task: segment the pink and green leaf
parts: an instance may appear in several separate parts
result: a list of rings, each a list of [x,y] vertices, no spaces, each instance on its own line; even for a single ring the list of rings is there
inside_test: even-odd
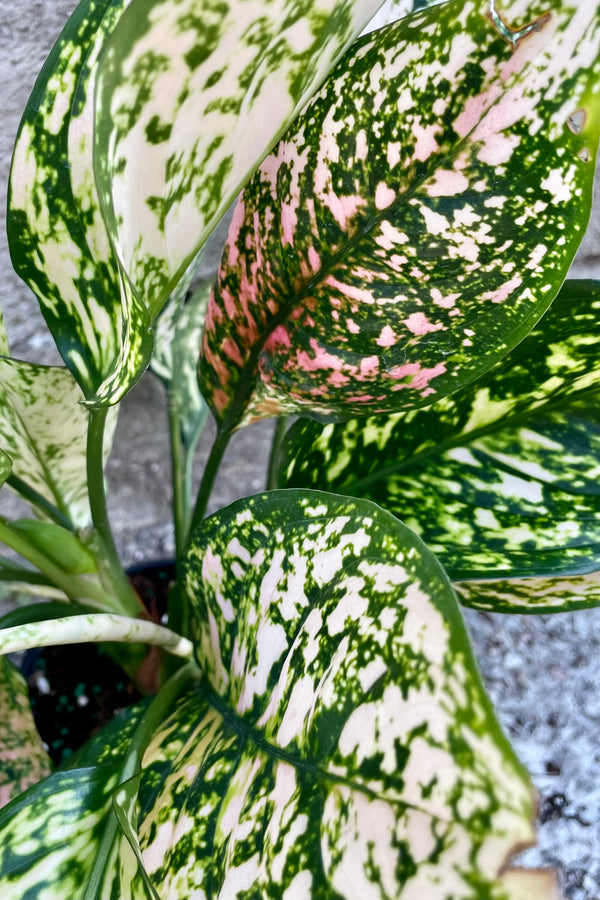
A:
[[[597,487],[600,468],[600,422],[597,411],[600,388],[600,288],[597,282],[567,282],[550,309],[529,336],[487,374],[473,384],[425,409],[325,426],[303,419],[288,432],[279,465],[279,486],[323,488],[373,500],[395,514],[420,535],[444,566],[464,603],[486,609],[524,612],[554,611],[600,604],[600,494]]]
[[[472,382],[526,335],[556,295],[588,221],[599,132],[600,5],[556,0],[531,0],[512,10],[515,27],[534,22],[514,46],[514,34],[486,16],[490,5],[482,0],[452,0],[408,17],[357,42],[247,186],[236,209],[208,313],[200,367],[201,386],[224,432],[256,417],[301,412],[341,418],[424,406]]]

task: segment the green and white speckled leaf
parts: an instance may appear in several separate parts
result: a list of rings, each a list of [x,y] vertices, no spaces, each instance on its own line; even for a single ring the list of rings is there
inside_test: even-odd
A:
[[[85,528],[90,525],[91,517],[87,492],[86,447],[89,413],[82,404],[83,394],[68,369],[56,367],[46,367],[9,359],[0,358],[0,446],[12,460],[12,475],[20,481],[13,486],[18,490],[20,484],[37,494],[57,510],[72,527]],[[107,419],[105,434],[104,453],[109,454],[117,415],[111,413]]]
[[[189,302],[192,285],[197,269],[204,256],[204,251],[201,251],[198,256],[186,271],[169,297],[167,302],[156,319],[154,326],[154,351],[150,364],[150,368],[166,385],[171,383],[173,379],[174,355],[173,345],[178,327],[178,321],[184,307]],[[202,319],[205,314],[205,309],[202,314]]]
[[[381,4],[381,0],[263,0],[257,3],[201,0],[133,0],[108,41],[100,64],[96,119],[96,173],[102,207],[114,245],[128,277],[154,319],[177,282],[260,159],[315,90],[339,56]]]
[[[51,764],[35,726],[29,702],[27,685],[23,677],[6,658],[0,658],[0,721],[2,725],[0,732],[0,807],[4,806],[14,797],[49,774],[51,769]]]
[[[40,900],[55,900],[59,897],[89,898],[93,900],[159,900],[141,865],[135,826],[137,811],[137,790],[141,760],[146,747],[157,726],[171,709],[190,676],[190,671],[182,671],[169,681],[151,702],[144,701],[124,711],[97,734],[59,771],[31,789],[0,812],[0,893],[7,900],[30,896]]]
[[[0,309],[0,356],[8,356],[10,352],[9,347],[8,337],[5,324],[3,315]]]
[[[147,893],[134,856],[127,853],[128,843],[123,839],[117,860],[114,847],[104,857],[105,869],[102,878],[93,893],[86,893],[103,836],[115,815],[112,808],[113,794],[118,782],[119,770],[117,765],[106,764],[95,767],[55,773],[0,811],[0,889],[5,900],[20,900],[27,896],[42,900],[54,900],[58,897],[83,897],[145,900],[153,896]],[[116,894],[112,889],[118,884]]]
[[[12,260],[17,272],[36,293],[45,318],[66,364],[79,382],[87,398],[117,399],[144,369],[149,351],[146,313],[131,298],[119,272],[100,211],[93,173],[93,137],[94,81],[98,55],[108,35],[123,12],[124,0],[89,0],[80,4],[69,20],[39,76],[21,122],[14,152],[10,185],[8,232]],[[131,333],[131,321],[135,321],[135,333]],[[120,383],[115,384],[115,365]]]
[[[550,577],[498,578],[460,582],[453,585],[463,605],[484,611],[525,614],[553,613],[600,606],[600,569],[583,575],[570,575]]]
[[[526,335],[557,293],[588,220],[600,121],[600,5],[597,1],[535,0],[510,4],[514,23],[535,22],[538,27],[511,45],[507,28],[491,23],[486,0],[450,0],[359,40],[339,64],[313,102],[252,178],[236,209],[207,318],[201,364],[201,388],[225,432],[252,418],[300,411],[342,417],[424,406],[474,380]]]
[[[237,503],[207,520],[192,538],[184,584],[197,615],[197,656],[205,678],[183,698],[147,749],[140,798],[139,838],[145,866],[160,896],[198,896],[365,900],[425,896],[428,900],[511,897],[499,873],[515,843],[531,840],[532,797],[526,778],[498,727],[478,676],[456,600],[441,567],[416,536],[386,512],[367,502],[314,492],[285,491],[261,495]]]
[[[0,486],[4,483],[11,473],[12,469],[12,463],[10,458],[4,452],[0,450]]]
[[[279,486],[319,487],[373,500],[395,514],[418,533],[439,558],[452,580],[470,582],[457,586],[462,600],[472,606],[505,611],[554,611],[600,604],[600,494],[597,483],[600,470],[600,285],[595,282],[567,282],[546,315],[529,336],[482,379],[426,409],[326,426],[305,420],[291,427],[280,460]]]

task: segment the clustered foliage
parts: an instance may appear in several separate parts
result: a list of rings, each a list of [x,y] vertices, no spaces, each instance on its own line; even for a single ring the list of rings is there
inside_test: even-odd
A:
[[[249,900],[528,900],[558,896],[553,874],[512,868],[511,854],[534,839],[535,798],[527,775],[503,735],[479,677],[459,605],[504,612],[558,611],[598,605],[600,419],[597,410],[600,285],[565,279],[589,217],[600,126],[600,4],[595,0],[514,0],[501,12],[494,0],[398,0],[383,28],[358,36],[379,5],[375,1],[81,0],[40,74],[17,135],[10,184],[8,228],[13,266],[35,293],[66,367],[49,368],[13,359],[0,321],[0,480],[32,504],[32,518],[0,521],[0,540],[13,554],[0,558],[0,579],[32,597],[0,623],[0,652],[81,640],[100,641],[149,697],[125,710],[54,771],[33,725],[24,679],[1,659],[0,891],[3,898],[211,898]],[[150,620],[121,566],[107,517],[104,472],[120,401],[148,368],[164,383],[169,402],[177,562],[166,627]],[[267,491],[205,517],[212,486],[231,436],[250,421],[278,417]],[[193,280],[207,238],[240,190],[214,285]],[[191,495],[194,451],[210,410],[218,427],[196,498]]]

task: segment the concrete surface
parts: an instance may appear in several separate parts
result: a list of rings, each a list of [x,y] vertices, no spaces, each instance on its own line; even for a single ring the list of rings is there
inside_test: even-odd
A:
[[[528,866],[557,865],[568,900],[600,900],[600,611],[537,617],[466,614],[485,679],[502,722],[540,791],[539,848],[525,852],[523,860]],[[124,402],[114,451],[109,462],[110,508],[118,543],[126,563],[171,554],[174,536],[169,522],[170,485],[165,462],[167,447],[162,389],[154,380],[144,379]],[[18,121],[36,74],[68,13],[76,4],[71,0],[0,0],[0,76],[3,122],[0,131],[0,205],[4,216],[7,168]],[[4,309],[14,354],[33,361],[54,362],[58,359],[31,293],[11,272],[3,227],[1,239],[0,303]],[[214,509],[243,494],[255,492],[263,486],[272,425],[268,423],[240,433],[231,446],[211,502]],[[600,277],[600,213],[596,205],[588,235],[572,271],[574,275]],[[210,430],[202,439],[198,460],[199,472],[210,447]],[[5,513],[18,508],[4,491],[0,504]]]

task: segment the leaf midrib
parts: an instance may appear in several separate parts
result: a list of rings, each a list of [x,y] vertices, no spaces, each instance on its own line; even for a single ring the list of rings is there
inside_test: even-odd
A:
[[[469,431],[461,431],[458,435],[428,447],[405,459],[393,463],[363,477],[344,482],[339,487],[340,492],[349,491],[352,495],[356,491],[360,491],[392,476],[409,470],[416,465],[420,465],[455,448],[469,445],[481,438],[498,433],[504,430],[528,425],[538,414],[549,414],[567,410],[570,403],[591,397],[600,393],[600,389],[595,385],[576,394],[551,401],[494,421]],[[584,492],[560,486],[565,492],[576,495],[583,494]]]
[[[454,824],[455,820],[451,816],[443,819],[427,808],[411,802],[387,796],[347,777],[324,770],[321,766],[282,748],[271,742],[256,728],[250,725],[240,716],[233,709],[227,702],[222,699],[207,681],[203,680],[200,687],[207,704],[215,710],[223,720],[244,742],[252,744],[269,759],[284,762],[302,772],[312,775],[316,781],[342,785],[373,800],[380,800],[395,808],[418,811],[436,821],[442,821],[448,824]],[[519,808],[510,806],[512,812],[519,812]]]

